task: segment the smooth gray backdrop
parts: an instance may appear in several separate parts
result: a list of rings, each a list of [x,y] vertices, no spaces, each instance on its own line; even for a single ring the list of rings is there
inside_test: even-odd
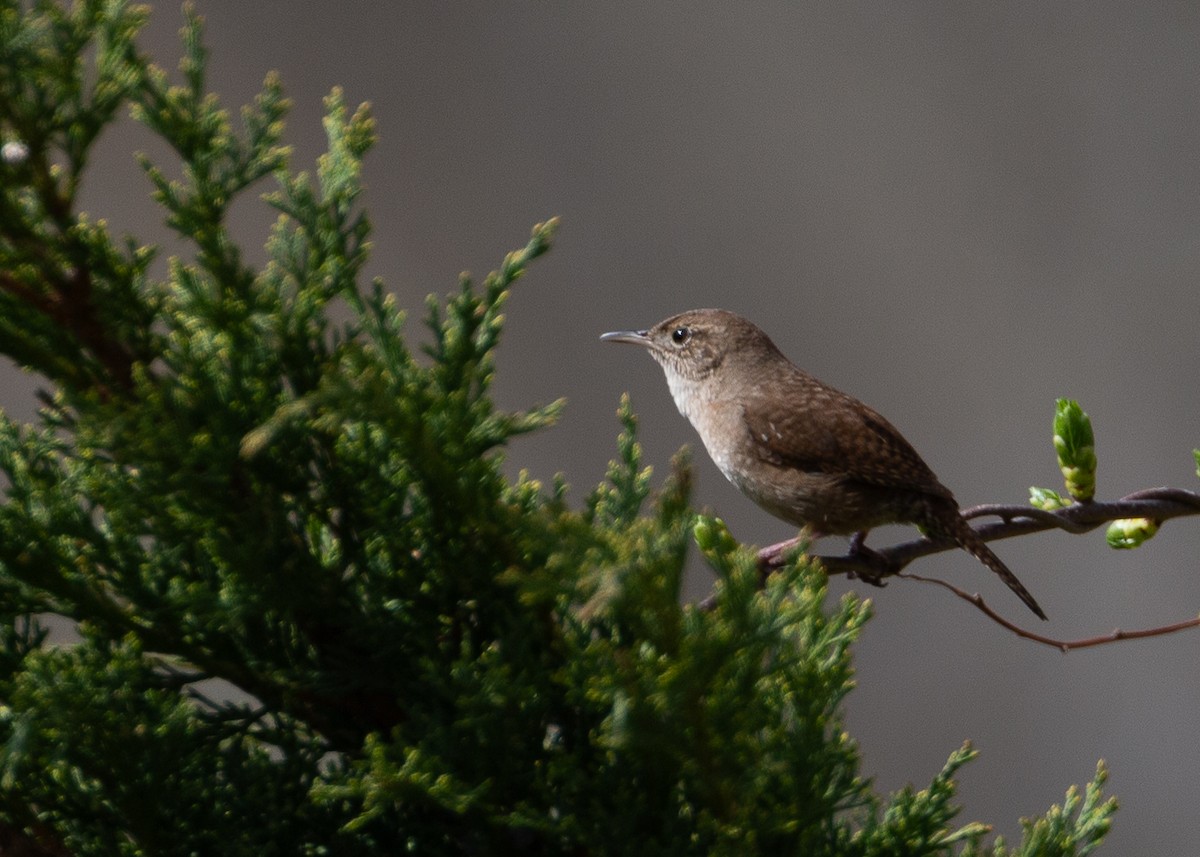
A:
[[[874,405],[899,426],[963,503],[1023,501],[1031,484],[1059,487],[1049,435],[1055,397],[1078,397],[1096,424],[1102,497],[1163,484],[1199,488],[1189,451],[1200,443],[1195,331],[1200,310],[1200,81],[1196,61],[1200,16],[1193,4],[1053,3],[764,4],[243,2],[200,0],[211,54],[210,86],[234,109],[252,98],[267,70],[278,69],[295,104],[288,137],[305,169],[323,148],[321,97],[340,84],[350,102],[371,101],[382,140],[365,167],[375,247],[371,269],[419,316],[425,293],[451,291],[463,268],[482,276],[548,215],[564,217],[558,244],[515,289],[499,363],[497,400],[512,409],[566,395],[570,404],[560,427],[513,444],[509,462],[544,478],[564,471],[579,503],[613,455],[618,397],[628,390],[641,417],[645,457],[662,474],[673,451],[696,440],[647,355],[596,340],[603,330],[646,326],[681,309],[720,305],[756,319],[798,364]],[[937,588],[902,582],[866,591],[878,613],[855,650],[861,687],[846,702],[847,723],[880,790],[925,783],[968,737],[983,753],[961,776],[962,821],[986,820],[1012,838],[1020,816],[1041,812],[1106,758],[1122,805],[1107,853],[1170,854],[1196,852],[1200,631],[1063,655],[1012,636]],[[1138,552],[1111,552],[1101,536],[1038,535],[997,546],[1052,617],[1040,630],[1066,638],[1177,621],[1200,611],[1200,521],[1182,519]],[[175,163],[145,132],[128,122],[105,137],[84,194],[89,212],[177,254],[189,251],[166,232],[132,151]],[[697,502],[719,512],[741,540],[762,545],[794,534],[735,493],[697,447]],[[1022,622],[1036,622],[983,568],[962,553],[922,561],[919,571],[954,579]],[[143,44],[164,66],[175,67],[180,9],[159,3]],[[239,234],[257,258],[273,213],[253,199],[233,211]],[[14,415],[30,415],[37,379],[5,371],[1,404]],[[899,529],[876,533],[872,544],[910,535]],[[693,596],[708,585],[698,570]]]

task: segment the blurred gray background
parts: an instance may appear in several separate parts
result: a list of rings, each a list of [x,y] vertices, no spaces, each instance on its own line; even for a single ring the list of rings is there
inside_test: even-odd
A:
[[[375,245],[372,268],[419,318],[424,294],[452,290],[461,269],[481,277],[548,215],[564,217],[557,245],[515,289],[499,362],[496,397],[508,409],[567,396],[562,425],[513,444],[508,461],[543,478],[563,471],[579,504],[614,454],[619,394],[632,393],[647,460],[661,476],[673,451],[686,442],[697,450],[697,503],[721,514],[741,541],[763,545],[795,534],[736,494],[706,458],[647,355],[597,342],[601,331],[645,326],[682,309],[720,305],[754,318],[800,366],[872,404],[899,426],[963,503],[1023,502],[1031,483],[1060,488],[1049,435],[1055,397],[1078,397],[1096,424],[1102,497],[1163,484],[1198,488],[1190,451],[1200,443],[1195,331],[1200,312],[1200,80],[1195,59],[1200,15],[1192,4],[632,4],[259,2],[200,0],[211,56],[210,85],[233,109],[253,98],[267,70],[278,69],[295,104],[288,130],[296,167],[310,168],[323,147],[321,98],[339,84],[351,103],[370,100],[382,139],[365,166]],[[855,650],[861,687],[846,702],[847,721],[879,790],[925,784],[965,738],[983,753],[961,776],[962,821],[987,820],[1008,837],[1107,759],[1121,807],[1107,853],[1170,854],[1196,852],[1200,631],[1065,654],[1018,639],[939,589],[904,581],[866,592],[878,613]],[[1185,619],[1200,610],[1200,521],[1179,519],[1138,552],[1109,551],[1101,535],[1046,534],[998,544],[998,550],[1050,613],[1047,634],[1070,638]],[[104,138],[84,196],[90,213],[179,254],[131,152],[175,163],[143,130],[127,122]],[[960,552],[922,561],[916,570],[956,581],[1021,622],[1037,622],[975,561]],[[166,67],[178,61],[179,7],[158,3],[143,45]],[[252,197],[233,216],[255,260],[275,214]],[[31,415],[37,379],[5,370],[1,403],[13,415]],[[874,534],[875,545],[912,535],[898,528]],[[698,571],[693,596],[708,585]]]

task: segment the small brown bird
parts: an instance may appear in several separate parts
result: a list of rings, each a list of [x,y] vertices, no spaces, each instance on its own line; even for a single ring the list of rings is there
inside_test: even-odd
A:
[[[677,408],[694,425],[716,466],[744,494],[773,515],[796,525],[808,527],[812,536],[860,534],[885,523],[911,523],[920,526],[934,539],[952,541],[990,568],[1038,617],[1047,618],[1037,602],[962,516],[957,501],[898,430],[866,404],[827,385],[792,364],[759,327],[733,313],[717,309],[699,309],[672,316],[648,330],[605,332],[601,340],[643,345],[663,368]]]

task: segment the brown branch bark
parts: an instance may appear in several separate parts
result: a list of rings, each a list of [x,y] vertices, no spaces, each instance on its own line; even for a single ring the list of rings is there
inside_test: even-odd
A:
[[[1109,502],[1081,502],[1056,511],[1046,511],[1023,505],[987,504],[963,509],[963,516],[968,519],[995,517],[1000,521],[977,527],[978,532],[986,542],[1055,529],[1077,534],[1089,532],[1108,522],[1129,518],[1146,518],[1161,523],[1169,519],[1200,514],[1200,493],[1165,487],[1138,491]],[[923,538],[875,550],[863,548],[861,539],[855,537],[846,555],[814,555],[829,574],[846,574],[879,584],[884,577],[896,576],[941,586],[978,609],[993,621],[1020,637],[1056,648],[1063,652],[1126,640],[1160,636],[1200,626],[1200,616],[1156,627],[1129,631],[1118,629],[1106,634],[1074,640],[1061,640],[1028,630],[1001,616],[977,594],[972,594],[946,581],[905,572],[904,568],[918,558],[958,548],[955,544]],[[804,535],[762,549],[759,553],[759,566],[763,577],[783,565],[788,552],[802,539]],[[713,606],[711,597],[700,604],[702,608]]]
[[[90,253],[84,241],[71,233],[78,220],[73,211],[78,170],[65,170],[61,186],[44,148],[34,147],[29,160],[30,180],[46,217],[57,228],[58,236],[52,242],[32,227],[8,205],[5,211],[5,240],[14,250],[8,261],[18,260],[32,265],[44,280],[41,288],[18,279],[7,271],[0,271],[0,289],[46,317],[73,337],[83,352],[90,352],[99,371],[88,371],[103,398],[132,390],[134,355],[105,325],[98,310],[92,271],[88,265]]]
[[[1000,521],[977,527],[978,532],[986,542],[1056,529],[1075,534],[1085,533],[1111,521],[1128,518],[1147,518],[1160,523],[1173,518],[1200,514],[1200,493],[1164,487],[1135,492],[1115,501],[1077,503],[1060,510],[1049,512],[1022,505],[987,504],[963,509],[963,516],[969,519],[995,516]],[[917,558],[958,548],[952,543],[921,538],[887,547],[868,551],[852,550],[843,555],[816,555],[829,574],[849,574],[873,579],[896,575]],[[766,573],[781,566],[788,551],[799,539],[792,539],[760,550],[760,563]]]
[[[70,333],[82,347],[88,349],[107,373],[111,384],[102,379],[96,378],[97,388],[105,399],[111,396],[113,387],[126,392],[132,389],[132,377],[133,357],[123,344],[111,337],[100,320],[94,304],[91,278],[86,269],[77,269],[70,277],[60,282],[52,282],[47,292],[41,293],[5,272],[0,272],[0,291],[6,292],[38,312],[48,317],[57,325]]]
[[[1129,639],[1138,639],[1164,635],[1200,626],[1200,616],[1166,625],[1146,629],[1128,630],[1116,629],[1107,634],[1073,640],[1063,640],[1049,637],[1023,628],[1002,616],[989,606],[978,593],[972,594],[942,579],[925,577],[909,573],[900,573],[900,577],[941,586],[972,605],[998,624],[1023,638],[1056,648],[1065,653],[1074,649],[1086,648]]]

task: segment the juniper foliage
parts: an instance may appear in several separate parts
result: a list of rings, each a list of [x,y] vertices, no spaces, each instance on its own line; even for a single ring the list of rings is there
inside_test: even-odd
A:
[[[361,206],[361,163],[375,136],[368,109],[349,110],[336,89],[327,101],[328,150],[311,174],[293,171],[283,137],[287,100],[273,75],[237,123],[207,90],[199,19],[187,10],[178,83],[141,53],[134,39],[148,12],[119,0],[3,2],[0,24],[0,349],[52,388],[32,425],[0,417],[0,848],[26,854],[548,854],[1062,855],[1087,853],[1106,834],[1114,804],[1099,795],[1104,776],[1028,826],[1018,848],[985,843],[986,825],[956,822],[954,774],[975,752],[959,748],[928,787],[879,796],[859,772],[858,752],[838,713],[852,682],[850,647],[868,619],[868,605],[851,597],[827,606],[823,574],[799,560],[761,585],[752,554],[736,545],[720,523],[688,508],[688,462],[681,456],[656,492],[640,457],[631,407],[623,401],[617,459],[581,511],[568,505],[564,485],[506,478],[500,464],[507,439],[552,425],[563,403],[507,414],[488,398],[504,303],[513,284],[549,246],[557,223],[548,221],[483,281],[427,303],[431,344],[416,352],[408,345],[402,316],[380,282],[362,283],[370,226]],[[154,275],[156,250],[78,210],[77,193],[98,134],[128,111],[174,149],[177,164],[143,162],[155,200],[191,250]],[[260,269],[247,264],[226,223],[231,203],[265,184],[278,216]],[[680,604],[681,569],[694,543],[719,576],[713,610]],[[46,615],[73,620],[79,642],[48,645]]]

